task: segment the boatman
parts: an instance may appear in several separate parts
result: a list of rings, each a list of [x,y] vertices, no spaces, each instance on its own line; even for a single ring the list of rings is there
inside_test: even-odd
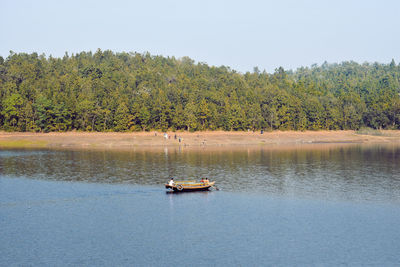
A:
[[[169,186],[174,186],[175,185],[174,180],[174,179],[172,176],[169,182]]]

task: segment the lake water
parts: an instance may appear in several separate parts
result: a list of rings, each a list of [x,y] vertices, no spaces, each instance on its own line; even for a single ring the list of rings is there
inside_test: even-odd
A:
[[[206,265],[227,266],[302,266],[319,265],[328,266],[347,265],[400,266],[400,147],[395,145],[309,145],[283,148],[272,147],[203,149],[138,149],[134,151],[38,150],[0,150],[0,266],[202,266]],[[192,178],[207,177],[216,181],[219,191],[173,194],[167,193],[163,185],[171,175],[177,178]]]

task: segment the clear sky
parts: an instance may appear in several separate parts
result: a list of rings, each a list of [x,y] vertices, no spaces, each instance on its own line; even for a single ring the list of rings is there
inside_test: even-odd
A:
[[[188,56],[196,61],[218,66],[225,65],[241,72],[252,71],[254,66],[271,73],[280,66],[286,69],[292,69],[326,61],[331,63],[352,60],[362,63],[366,61],[371,62],[389,63],[393,57],[398,64],[400,60],[400,1],[379,0],[373,1],[363,0],[273,0],[261,1],[253,0],[229,1],[207,0],[151,0],[131,1],[115,0],[111,1],[99,0],[94,1],[76,0],[0,0],[0,55],[5,58],[9,55],[9,51],[30,53],[35,52],[61,57],[67,50],[68,54],[84,51],[95,51],[99,48],[103,50],[109,49],[115,52],[149,52],[154,55],[173,56],[177,57]]]

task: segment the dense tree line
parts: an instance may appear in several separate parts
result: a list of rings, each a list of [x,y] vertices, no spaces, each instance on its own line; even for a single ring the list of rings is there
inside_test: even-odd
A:
[[[389,64],[344,62],[340,64],[325,64],[289,71],[279,68],[272,74],[261,72],[256,68],[251,72],[243,74],[224,66],[216,67],[194,61],[186,57],[180,59],[136,53],[116,53],[98,50],[94,53],[83,52],[70,56],[66,54],[63,58],[46,57],[42,55],[11,52],[6,59],[0,57],[0,129],[11,131],[39,131],[43,132],[79,130],[86,131],[145,131],[153,129],[164,130],[242,130],[253,129],[279,130],[358,129],[362,127],[400,129],[400,66],[393,61]]]

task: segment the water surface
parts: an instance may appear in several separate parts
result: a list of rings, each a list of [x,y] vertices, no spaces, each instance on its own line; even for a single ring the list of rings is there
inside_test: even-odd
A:
[[[400,149],[395,146],[370,146],[353,145],[341,147],[323,146],[300,147],[288,149],[261,148],[253,149],[191,150],[88,151],[38,150],[0,150],[0,266],[180,266],[229,265],[240,266],[347,265],[398,266],[400,262],[400,233],[398,229],[400,221],[400,163]],[[221,191],[175,194],[167,194],[162,185],[171,175],[178,177],[208,177],[216,181]]]
[[[248,149],[238,148],[184,150],[167,148],[163,149],[127,151],[49,150],[0,150],[0,164],[2,175],[21,176],[36,179],[101,183],[117,183],[139,185],[161,186],[173,176],[177,179],[199,179],[207,176],[225,191],[235,192],[264,193],[268,195],[277,195],[335,200],[364,200],[396,202],[400,201],[400,146],[392,145],[309,145],[307,146],[297,146],[283,149],[261,147]]]

